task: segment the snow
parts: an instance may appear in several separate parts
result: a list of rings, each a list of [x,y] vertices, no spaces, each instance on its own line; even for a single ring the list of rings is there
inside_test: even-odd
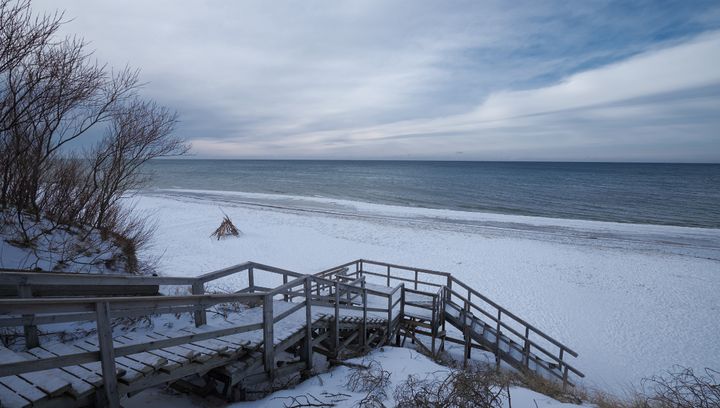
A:
[[[123,273],[125,268],[121,249],[111,241],[102,239],[97,231],[88,231],[73,227],[62,226],[43,218],[36,222],[32,217],[23,216],[21,224],[15,215],[10,216],[9,212],[0,211],[0,268],[6,269],[37,270],[63,272],[105,273]],[[27,237],[31,239],[32,244],[22,245],[18,243],[22,238],[20,224],[24,227]]]
[[[587,375],[584,385],[620,393],[642,379],[678,364],[695,368],[720,367],[720,318],[720,230],[553,219],[388,206],[315,198],[178,190],[142,192],[134,200],[144,215],[159,222],[153,245],[142,254],[157,259],[160,274],[192,276],[251,260],[308,274],[359,258],[370,259],[449,272],[581,354],[574,365]],[[240,238],[210,239],[210,235],[224,217],[220,207],[243,233]],[[221,285],[234,286],[241,283],[229,278]]]
[[[229,407],[238,408],[251,408],[282,407],[292,401],[287,397],[296,397],[304,395],[311,395],[323,401],[330,401],[332,398],[322,395],[335,394],[343,394],[335,399],[337,408],[347,408],[356,407],[358,402],[367,394],[363,392],[354,392],[347,388],[348,377],[352,369],[344,366],[334,368],[328,372],[317,375],[289,389],[278,391],[260,400],[230,404]],[[374,350],[366,357],[350,360],[351,363],[366,364],[370,361],[377,361],[383,369],[390,372],[390,385],[387,390],[388,398],[384,404],[390,407],[394,406],[394,389],[406,380],[409,375],[421,378],[444,378],[450,373],[450,369],[440,365],[413,350],[393,347],[387,347],[380,350]],[[159,389],[153,389],[122,402],[124,407],[133,408],[152,406],[159,407],[190,407],[207,406],[208,402],[173,394]],[[556,408],[580,407],[578,405],[559,402],[549,397],[521,387],[510,387],[512,407],[529,407]],[[505,407],[509,406],[506,400]]]

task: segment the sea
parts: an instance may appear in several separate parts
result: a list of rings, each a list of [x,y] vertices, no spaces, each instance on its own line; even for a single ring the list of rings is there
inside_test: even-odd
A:
[[[165,189],[215,190],[329,198],[401,206],[572,219],[709,228],[720,228],[720,164],[620,163],[540,162],[402,161],[276,160],[234,160],[164,159],[151,161],[143,169],[149,176],[148,189]]]

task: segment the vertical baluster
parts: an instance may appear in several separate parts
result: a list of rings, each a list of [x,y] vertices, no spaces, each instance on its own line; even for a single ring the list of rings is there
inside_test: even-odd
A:
[[[313,367],[313,340],[312,335],[313,331],[312,326],[312,313],[311,309],[312,305],[311,277],[307,276],[304,281],[304,291],[306,306],[306,327],[305,336],[304,357],[308,374],[312,371]]]
[[[115,360],[115,356],[112,335],[112,328],[110,320],[110,310],[108,302],[98,302],[95,306],[96,312],[99,352],[100,352],[102,372],[103,376],[104,404],[111,408],[118,408],[120,407]]]
[[[39,346],[39,333],[36,325],[30,324],[23,326],[24,335],[26,344],[26,348],[30,349]],[[17,291],[18,289],[18,296],[21,298],[32,298],[32,291],[30,285],[19,285]],[[23,318],[34,318],[33,313],[28,315],[22,315]]]
[[[251,266],[248,270],[248,282],[249,292],[252,293],[255,291],[254,286],[255,286],[254,279],[254,267]]]
[[[525,326],[525,337],[523,351],[523,365],[528,368],[529,368],[529,358],[530,346],[530,342],[529,338],[530,332],[529,326]]]
[[[496,336],[496,365],[498,369],[500,368],[501,358],[500,356],[501,352],[500,346],[501,328],[501,322],[502,310],[498,309],[497,317]]]
[[[271,379],[274,378],[274,368],[275,359],[274,352],[273,301],[272,294],[268,294],[263,297],[263,333],[264,355],[264,367],[266,372],[270,377]]]
[[[286,290],[283,295],[283,299],[286,303],[287,302],[290,300],[288,293],[287,295],[287,290]],[[284,273],[283,276],[283,285],[288,283],[288,275]]]
[[[362,331],[363,343],[362,341],[363,346],[367,346],[367,312],[368,314],[367,307],[367,291],[365,287],[365,277],[363,277],[361,281],[361,285],[363,308]]]
[[[336,357],[339,350],[339,334],[340,316],[339,299],[340,301],[339,286],[339,282],[335,281],[334,284],[334,292],[335,290],[334,297],[335,307],[334,311],[335,319],[335,324],[333,330],[333,337],[334,353]]]
[[[432,300],[431,323],[431,336],[432,334],[431,343],[431,354],[434,359],[436,354],[435,349],[436,343],[437,329],[438,323],[436,319],[437,315],[436,307],[437,305],[437,297],[433,294]]]
[[[388,294],[388,306],[387,327],[386,344],[390,344],[391,340],[392,330],[392,294]]]
[[[468,323],[470,306],[469,308],[469,302],[465,299],[462,315],[464,340],[465,340],[464,357],[464,368],[467,368],[468,361],[471,357],[472,340],[470,334],[471,325]]]
[[[398,318],[398,326],[400,326],[404,319],[405,295],[406,297],[404,283],[401,283],[400,292],[400,298],[399,309],[400,307]],[[400,346],[401,339],[400,336],[400,331],[398,328],[396,336],[396,346]]]
[[[194,319],[196,327],[198,327],[206,324],[207,322],[206,310],[202,307],[200,302],[198,302],[198,307],[194,313]],[[192,284],[191,291],[192,295],[202,295],[205,293],[204,286],[204,282],[200,281],[197,281]]]

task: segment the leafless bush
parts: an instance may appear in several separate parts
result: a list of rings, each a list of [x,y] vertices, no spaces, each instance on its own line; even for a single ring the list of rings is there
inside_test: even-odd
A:
[[[309,393],[297,396],[277,397],[273,398],[273,400],[283,400],[283,406],[286,408],[319,407],[323,407],[327,408],[334,407],[340,402],[347,400],[350,396],[346,394],[338,393],[330,393],[324,392],[318,397]]]
[[[88,233],[99,230],[104,237],[119,240],[123,250],[130,258],[129,269],[138,270],[138,265],[132,261],[139,245],[148,238],[152,228],[146,227],[142,219],[133,217],[120,207],[120,200],[129,191],[139,188],[145,180],[139,168],[153,158],[186,153],[188,146],[171,134],[177,120],[176,113],[138,96],[139,83],[137,71],[128,68],[114,70],[95,61],[83,40],[71,37],[58,39],[58,31],[64,22],[62,13],[38,16],[32,13],[29,1],[0,0],[0,210],[16,212],[19,229],[18,243],[32,245],[38,231],[48,234],[46,227],[38,229],[35,224],[49,220],[59,226],[84,227]],[[104,137],[96,146],[83,152],[69,148],[69,144],[91,133],[100,134],[104,129]]]
[[[358,402],[357,406],[361,408],[380,408],[385,407],[384,402],[387,398],[387,389],[390,384],[390,372],[382,368],[381,364],[374,360],[369,360],[366,366],[358,367],[354,367],[347,379],[346,387],[354,392],[364,392],[367,394]]]
[[[720,372],[709,368],[704,369],[704,373],[698,373],[690,368],[677,366],[663,374],[646,379],[643,384],[646,389],[647,401],[648,406],[654,408],[716,408],[720,407]]]
[[[450,372],[446,377],[444,372],[421,378],[412,375],[403,383],[396,388],[394,396],[397,408],[497,408],[503,407],[504,401],[508,397],[507,384],[498,384],[498,377],[491,371],[480,371],[459,370]]]

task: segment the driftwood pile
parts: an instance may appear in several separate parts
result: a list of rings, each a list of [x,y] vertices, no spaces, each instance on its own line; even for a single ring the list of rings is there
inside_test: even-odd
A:
[[[236,226],[235,226],[227,215],[225,215],[222,222],[218,228],[211,234],[211,237],[215,237],[219,240],[226,237],[231,236],[239,236],[240,232]]]

